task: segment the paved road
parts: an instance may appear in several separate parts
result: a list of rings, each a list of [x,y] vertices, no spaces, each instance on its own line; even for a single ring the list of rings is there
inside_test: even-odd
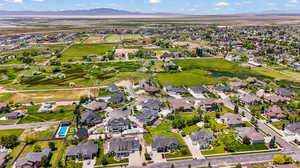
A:
[[[58,124],[61,122],[59,121],[56,121],[52,122],[46,122],[34,123],[24,124],[20,124],[4,125],[0,125],[0,130],[16,129],[24,129],[36,127],[47,125],[52,124]]]
[[[76,88],[66,88],[50,89],[41,89],[25,90],[8,90],[0,88],[0,93],[13,93],[28,92],[40,92],[55,91],[68,91],[77,90],[81,90],[96,89],[104,88],[107,86],[98,86],[94,87],[90,87]]]
[[[147,166],[143,166],[146,168],[170,168],[172,164],[174,164],[176,168],[187,168],[189,164],[193,167],[200,167],[207,166],[210,162],[212,166],[217,166],[235,164],[242,163],[246,164],[247,163],[253,163],[270,161],[274,155],[279,154],[278,152],[273,152],[275,153],[254,154],[250,155],[242,155],[232,156],[222,157],[210,158],[198,160],[191,160],[179,161],[163,163],[159,163]]]

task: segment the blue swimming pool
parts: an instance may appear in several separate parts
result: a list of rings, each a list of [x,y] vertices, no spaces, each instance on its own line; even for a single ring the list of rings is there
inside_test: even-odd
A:
[[[62,137],[66,136],[67,132],[68,132],[69,126],[61,126],[58,131],[57,133],[57,137]]]

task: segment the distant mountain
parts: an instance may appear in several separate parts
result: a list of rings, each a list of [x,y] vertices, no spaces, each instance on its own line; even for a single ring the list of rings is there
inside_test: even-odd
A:
[[[298,11],[294,11],[278,10],[271,10],[262,12],[261,13],[257,15],[264,15],[279,16],[300,16],[300,12]]]
[[[183,14],[167,13],[149,13],[133,12],[124,10],[120,10],[108,8],[96,8],[98,9],[80,10],[73,10],[53,11],[12,11],[0,10],[0,15],[53,15],[72,16],[88,16],[107,15],[159,15],[168,16],[177,15],[181,15]]]

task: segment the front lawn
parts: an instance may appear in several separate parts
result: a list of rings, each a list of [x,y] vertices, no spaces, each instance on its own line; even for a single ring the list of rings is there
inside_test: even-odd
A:
[[[182,135],[188,135],[192,134],[192,133],[200,130],[201,128],[199,126],[195,125],[191,126],[189,126],[182,129],[181,131]]]

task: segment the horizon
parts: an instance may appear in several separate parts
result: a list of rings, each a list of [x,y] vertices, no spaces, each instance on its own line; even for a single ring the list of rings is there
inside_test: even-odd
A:
[[[5,11],[55,11],[78,10],[89,10],[102,8],[106,8],[118,10],[123,10],[132,12],[147,13],[171,13],[191,15],[211,15],[230,14],[253,13],[262,13],[268,11],[278,11],[284,13],[288,12],[291,13],[297,13],[300,9],[299,0],[266,0],[262,1],[258,0],[212,0],[208,2],[203,0],[187,0],[183,2],[178,0],[169,1],[171,0],[100,0],[96,1],[88,0],[84,2],[80,0],[63,0],[57,3],[58,0],[0,0],[0,10]]]

